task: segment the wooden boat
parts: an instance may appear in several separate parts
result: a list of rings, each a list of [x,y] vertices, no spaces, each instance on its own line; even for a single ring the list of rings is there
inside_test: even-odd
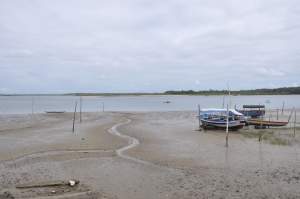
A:
[[[201,127],[204,129],[220,129],[225,130],[227,127],[227,122],[226,120],[214,119],[201,119]],[[246,125],[245,124],[238,120],[234,120],[232,121],[228,121],[228,129],[231,130],[237,130],[242,128]]]
[[[240,113],[233,109],[229,109],[227,113],[227,109],[201,109],[203,110],[199,110],[199,114],[198,116],[201,122],[201,127],[204,129],[221,129],[225,130],[227,127],[227,114],[228,114],[228,129],[231,130],[237,130],[243,128],[245,125],[245,120],[244,115]]]
[[[261,126],[274,127],[278,127],[285,126],[290,122],[286,121],[272,121],[260,119],[248,119],[247,123],[250,125]]]
[[[265,114],[265,106],[263,105],[243,105],[243,109],[242,110],[238,110],[238,112],[242,113],[244,116],[252,118],[256,118],[263,117]]]

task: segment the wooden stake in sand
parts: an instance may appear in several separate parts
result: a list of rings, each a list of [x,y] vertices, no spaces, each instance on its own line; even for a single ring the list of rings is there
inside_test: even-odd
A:
[[[199,104],[198,105],[198,116],[199,126],[199,130],[201,130],[201,120],[200,116],[201,112],[201,108]]]
[[[82,121],[82,96],[80,96],[80,124]]]
[[[229,112],[228,103],[227,106],[227,115],[226,130],[226,147],[228,147],[228,142],[229,128]]]
[[[294,138],[296,135],[296,123],[297,117],[296,114],[297,116],[296,111],[295,109],[294,118]]]
[[[223,97],[222,107],[224,110],[225,106],[225,94]]]
[[[283,101],[281,113],[282,116],[284,113],[285,102]]]
[[[288,123],[289,123],[293,114],[293,111],[295,111],[295,107],[294,107],[291,112],[288,118]]]
[[[77,100],[75,103],[75,108],[73,118],[73,126],[72,131],[74,134],[75,128],[75,124],[76,114],[77,104]]]
[[[270,112],[269,119],[269,124],[271,122],[272,114]],[[267,127],[270,128],[270,126]],[[271,111],[271,110],[270,109],[270,111]]]
[[[31,105],[32,115],[34,114],[34,97],[32,95],[31,103],[32,101]]]

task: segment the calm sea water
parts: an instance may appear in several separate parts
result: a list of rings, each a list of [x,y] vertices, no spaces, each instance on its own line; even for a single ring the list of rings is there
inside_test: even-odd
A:
[[[222,108],[223,104],[223,96],[115,96],[113,97],[82,97],[82,110],[85,112],[93,112],[102,111],[104,106],[105,111],[168,111],[191,110],[197,110],[197,104],[200,104],[202,108]],[[79,104],[79,97],[71,96],[0,96],[0,114],[12,114],[33,113],[41,113],[47,111],[65,111],[70,112],[74,110],[74,107],[76,100]],[[262,104],[266,105],[266,108],[281,108],[284,101],[285,105],[285,108],[294,108],[292,107],[300,108],[300,95],[292,95],[284,96],[286,95],[272,96],[265,95],[261,96],[231,96],[231,101],[228,96],[224,100],[224,104],[231,103],[232,107],[236,106],[241,108],[243,104]],[[171,101],[171,103],[166,104],[164,101]]]

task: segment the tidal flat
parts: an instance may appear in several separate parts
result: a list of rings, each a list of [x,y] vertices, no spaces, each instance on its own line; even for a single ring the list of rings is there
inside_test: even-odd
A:
[[[198,198],[300,198],[300,161],[299,128],[294,138],[292,128],[269,129],[265,130],[270,135],[290,141],[286,144],[273,144],[266,138],[259,142],[254,132],[259,132],[263,130],[244,129],[238,132],[229,132],[229,148],[225,147],[225,131],[199,131],[196,113],[192,111],[166,111],[164,112],[103,112],[95,113],[83,112],[81,124],[78,115],[75,124],[75,133],[72,132],[72,113],[0,115],[0,198],[118,198],[133,199],[148,198],[152,199],[165,198],[177,199]],[[80,181],[79,185],[73,188],[64,186],[17,189],[19,184],[36,184],[57,181],[65,181],[75,179]]]

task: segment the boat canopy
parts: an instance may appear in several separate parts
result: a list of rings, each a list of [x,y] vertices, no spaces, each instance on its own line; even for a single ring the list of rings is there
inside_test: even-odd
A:
[[[266,107],[263,105],[243,105],[243,108],[256,109],[263,109]]]
[[[201,115],[226,115],[227,111],[227,109],[220,109],[210,108],[208,109],[201,109]],[[243,116],[243,114],[239,112],[234,109],[229,109],[229,115],[242,116]]]

